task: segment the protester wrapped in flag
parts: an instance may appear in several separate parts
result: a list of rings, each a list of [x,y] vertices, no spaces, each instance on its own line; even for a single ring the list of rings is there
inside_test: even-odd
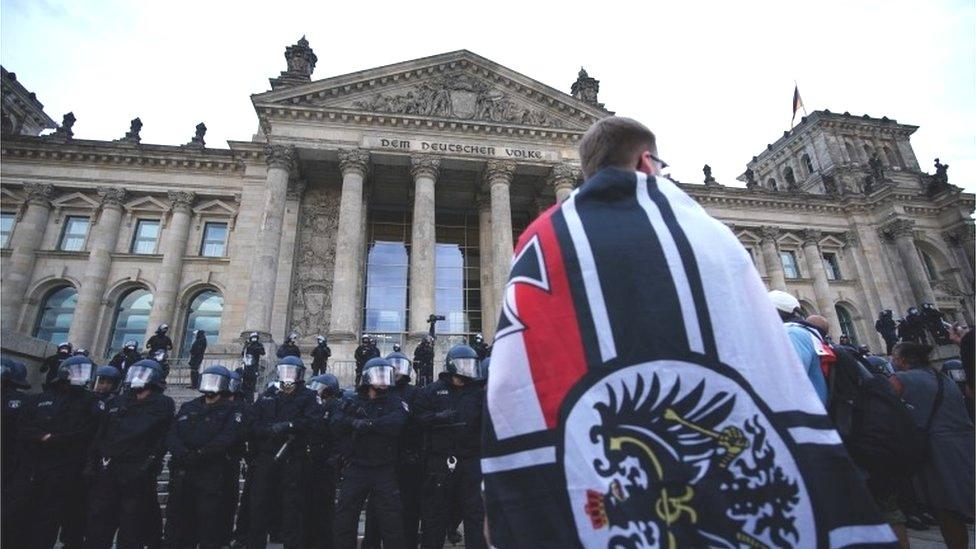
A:
[[[518,241],[496,333],[488,389],[482,465],[490,542],[497,547],[835,547],[853,544],[891,544],[896,538],[878,512],[801,367],[750,258],[730,230],[710,216],[669,179],[608,166],[596,172],[564,202],[551,208],[530,225]]]

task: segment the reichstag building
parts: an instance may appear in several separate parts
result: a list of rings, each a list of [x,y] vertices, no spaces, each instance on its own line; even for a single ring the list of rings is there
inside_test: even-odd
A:
[[[161,322],[170,325],[178,356],[185,356],[193,330],[205,330],[212,359],[238,357],[242,332],[259,331],[272,346],[293,330],[308,351],[318,334],[327,335],[335,363],[349,361],[361,334],[376,335],[384,352],[398,341],[411,353],[433,313],[446,317],[437,326],[439,350],[477,331],[491,339],[515,239],[533,218],[582,183],[576,146],[588,126],[611,113],[598,99],[599,82],[581,70],[567,94],[470,52],[462,50],[313,81],[316,57],[305,38],[286,49],[287,70],[270,79],[270,90],[251,96],[261,130],[250,139],[208,145],[203,123],[185,145],[142,143],[138,118],[112,142],[75,138],[71,112],[57,124],[13,74],[3,70],[2,211],[2,324],[5,347],[18,338],[56,343],[68,340],[100,357],[111,356],[127,339],[145,340]],[[922,168],[909,141],[916,127],[895,120],[818,110],[749,159],[736,187],[723,185],[706,172],[704,182],[681,182],[681,187],[733,230],[750,253],[768,286],[794,292],[808,312],[826,315],[836,333],[883,350],[873,322],[883,308],[901,316],[913,305],[932,301],[951,319],[973,324],[974,196],[949,183],[945,165]]]

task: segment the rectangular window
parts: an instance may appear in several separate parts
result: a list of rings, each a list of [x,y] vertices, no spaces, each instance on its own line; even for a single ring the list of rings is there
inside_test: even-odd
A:
[[[70,216],[65,220],[64,227],[59,246],[59,249],[63,251],[80,251],[84,249],[86,237],[88,232],[90,221],[88,217],[74,216]]]
[[[0,214],[0,248],[4,248],[8,247],[10,238],[14,224],[15,218],[15,214],[5,212]]]
[[[841,275],[837,255],[834,253],[823,253],[823,260],[828,280],[841,280]]]
[[[135,233],[131,247],[131,253],[138,254],[151,254],[155,253],[159,236],[160,224],[159,220],[138,220]]]
[[[226,241],[228,231],[226,223],[210,222],[205,224],[203,240],[201,247],[200,255],[207,257],[222,257],[225,255]]]
[[[784,271],[785,277],[789,279],[795,279],[800,277],[800,275],[795,253],[792,251],[780,251],[780,256]]]

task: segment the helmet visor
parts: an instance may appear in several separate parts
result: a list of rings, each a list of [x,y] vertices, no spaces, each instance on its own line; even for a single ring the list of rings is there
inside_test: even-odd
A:
[[[395,368],[391,366],[376,366],[363,371],[363,383],[378,389],[383,389],[388,388],[394,384]]]
[[[104,376],[96,376],[93,386],[93,390],[98,393],[106,393],[114,391],[117,382],[117,378],[115,378]]]
[[[317,393],[321,393],[327,386],[327,385],[318,381],[313,381],[307,385],[312,390]]]
[[[85,386],[92,380],[93,365],[90,363],[77,363],[66,366],[67,370],[67,379],[70,385],[75,386]]]
[[[478,377],[478,362],[477,358],[456,358],[452,360],[455,370],[453,373],[460,376],[472,378]]]
[[[157,349],[153,354],[153,360],[161,363],[167,360],[168,354],[165,349]]]
[[[228,383],[228,391],[232,393],[236,393],[240,392],[242,384],[242,379],[238,378],[231,378]]]
[[[145,366],[132,366],[127,370],[125,384],[129,387],[135,389],[142,389],[148,385],[153,375],[153,369]]]
[[[301,367],[290,364],[282,364],[277,366],[277,372],[279,381],[286,383],[295,383],[301,380]]]
[[[394,368],[397,375],[409,376],[411,373],[411,364],[409,359],[405,357],[396,357],[388,359],[388,360]]]
[[[205,373],[201,375],[199,383],[199,391],[203,393],[216,393],[228,391],[230,379],[227,377],[222,375],[211,373]]]

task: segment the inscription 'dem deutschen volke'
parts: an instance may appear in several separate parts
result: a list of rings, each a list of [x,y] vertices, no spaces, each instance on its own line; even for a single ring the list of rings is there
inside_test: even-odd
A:
[[[550,160],[549,156],[556,156],[552,153],[547,151],[511,147],[473,144],[447,141],[435,141],[364,137],[363,142],[364,147],[380,148],[393,150],[432,153],[445,153],[527,160]]]

